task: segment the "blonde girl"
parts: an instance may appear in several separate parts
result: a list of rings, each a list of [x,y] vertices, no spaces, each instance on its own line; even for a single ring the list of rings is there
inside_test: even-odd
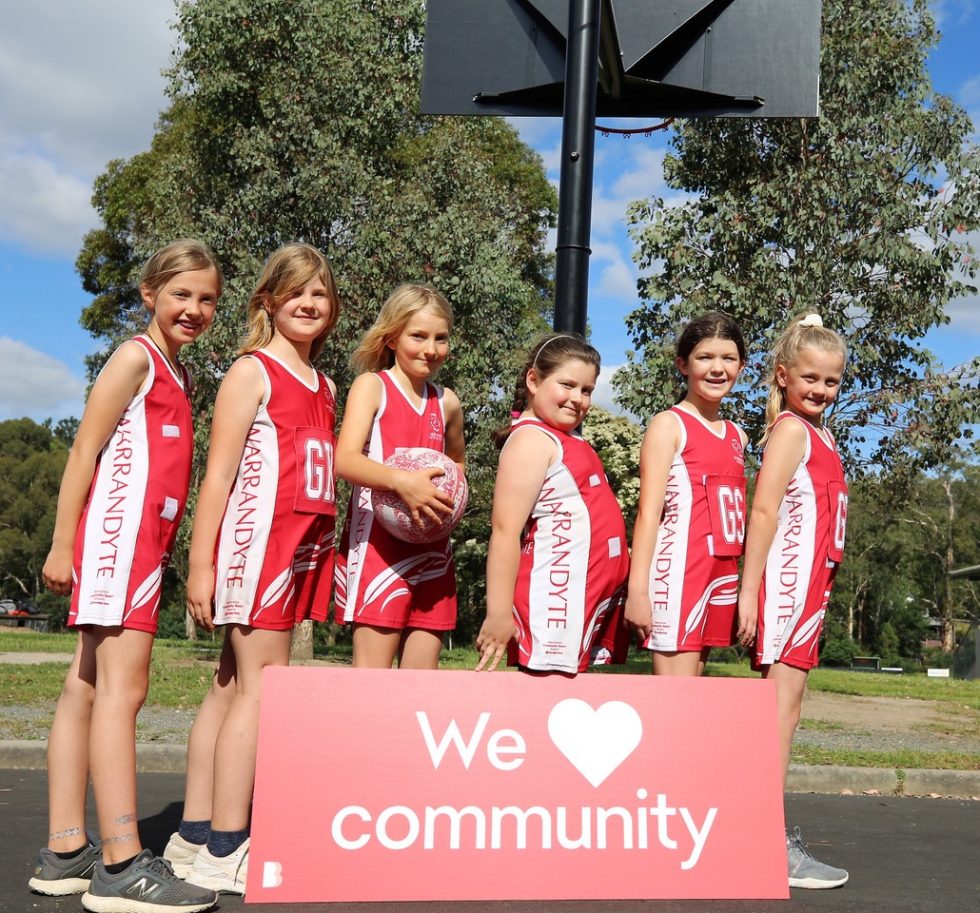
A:
[[[373,326],[367,331],[354,355],[354,365],[361,372],[350,389],[337,446],[337,474],[354,484],[338,555],[336,581],[337,620],[353,625],[353,666],[388,669],[397,657],[399,668],[436,669],[445,632],[455,628],[457,607],[454,562],[448,537],[421,545],[400,541],[374,521],[370,498],[373,488],[396,491],[416,519],[451,513],[450,500],[431,481],[441,470],[404,471],[383,465],[384,460],[401,448],[423,447],[443,452],[462,467],[464,459],[463,413],[454,391],[434,384],[434,378],[448,355],[454,315],[448,301],[434,287],[409,283],[396,288],[384,304]]]
[[[224,642],[217,672],[190,734],[183,819],[163,855],[190,882],[224,893],[243,894],[247,875],[249,816],[255,769],[261,675],[264,667],[288,665],[292,628],[307,617],[325,621],[332,579],[335,514],[333,458],[336,389],[312,364],[339,318],[339,300],[332,272],[322,253],[307,244],[293,243],[280,248],[268,258],[249,302],[248,336],[219,389],[214,408],[210,449],[192,531],[187,588],[188,610],[202,628],[224,627]]]
[[[632,541],[632,560],[625,619],[636,628],[644,646],[652,652],[654,674],[700,675],[712,646],[730,646],[736,636],[744,643],[752,642],[755,630],[755,612],[734,623],[738,588],[738,561],[744,542],[746,507],[743,449],[748,439],[737,425],[720,417],[721,403],[733,388],[746,360],[745,342],[737,323],[721,312],[709,312],[691,321],[678,338],[675,363],[687,386],[680,403],[653,418],[645,434],[640,453],[640,500]]]
[[[784,783],[809,671],[817,664],[819,638],[834,578],[843,554],[848,489],[834,439],[823,419],[839,393],[847,355],[845,342],[836,332],[824,327],[818,314],[796,317],[775,343],[771,356],[763,463],[757,481],[748,529],[740,597],[740,614],[758,613],[758,629],[753,665],[775,683]],[[829,888],[845,884],[849,873],[811,858],[797,829],[786,837],[790,885],[805,888]]]
[[[526,672],[575,674],[586,669],[594,655],[605,661],[623,662],[628,641],[621,614],[629,568],[623,516],[598,456],[578,430],[590,407],[600,367],[599,353],[576,334],[552,334],[539,341],[532,349],[516,384],[511,425],[497,437],[502,446],[495,487],[487,568],[487,614],[476,641],[481,655],[476,670],[494,670],[507,653],[510,661]]]
[[[178,358],[179,349],[199,338],[211,324],[223,283],[215,253],[198,241],[179,240],[159,250],[145,263],[138,290],[150,317],[146,332],[122,344],[111,356],[93,386],[69,456],[61,486],[52,545],[42,572],[44,583],[55,593],[71,595],[69,625],[79,631],[78,643],[54,717],[48,745],[49,835],[29,883],[36,892],[58,896],[86,892],[82,902],[91,911],[114,911],[127,889],[142,880],[148,894],[162,896],[153,910],[204,910],[214,902],[214,892],[182,885],[164,863],[142,848],[137,828],[135,719],[147,693],[151,651],[158,621],[162,581],[188,495],[193,446],[190,377]],[[102,850],[86,841],[85,799],[89,775],[94,788]],[[134,902],[125,909],[150,911],[151,905]]]

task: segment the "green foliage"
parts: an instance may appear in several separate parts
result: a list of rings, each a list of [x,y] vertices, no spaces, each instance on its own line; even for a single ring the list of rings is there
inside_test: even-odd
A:
[[[509,387],[517,352],[542,328],[550,291],[551,257],[545,251],[545,234],[555,220],[556,198],[539,158],[501,118],[425,118],[418,113],[424,7],[420,0],[294,0],[178,0],[175,27],[177,44],[168,78],[171,107],[162,115],[150,149],[128,160],[111,162],[96,182],[94,203],[103,225],[87,235],[77,265],[92,299],[82,323],[110,348],[145,323],[135,284],[142,261],[156,248],[178,236],[197,236],[214,246],[226,275],[225,290],[213,328],[183,356],[195,376],[196,440],[195,486],[201,480],[213,398],[242,337],[246,302],[265,256],[284,242],[301,239],[325,250],[334,269],[342,298],[340,321],[319,362],[344,394],[352,379],[348,356],[393,286],[405,281],[429,281],[448,295],[456,314],[451,355],[439,379],[459,394],[466,416],[471,503],[459,535],[460,590],[466,613],[482,599],[482,562],[464,543],[487,536],[494,462],[486,431],[501,420],[500,389]],[[178,576],[184,575],[189,527],[185,521],[171,565]],[[98,368],[106,353],[91,360],[90,369]]]
[[[764,408],[764,354],[790,315],[814,311],[848,339],[850,357],[844,385],[832,414],[832,425],[853,468],[861,462],[895,471],[895,482],[914,478],[917,468],[942,464],[956,439],[970,436],[969,424],[980,417],[980,358],[944,374],[920,340],[932,328],[947,322],[947,302],[975,290],[977,264],[967,234],[980,227],[980,150],[967,140],[973,130],[968,114],[949,99],[931,92],[925,61],[938,39],[927,0],[825,0],[823,7],[820,116],[816,119],[700,119],[682,123],[664,167],[668,185],[691,194],[685,204],[665,210],[659,198],[634,203],[629,218],[641,269],[640,294],[645,303],[627,319],[637,352],[619,376],[623,403],[635,414],[650,415],[670,405],[675,386],[671,341],[691,316],[718,306],[742,324],[752,353],[732,410],[754,441],[761,436]]]
[[[53,532],[58,491],[68,452],[64,442],[47,424],[38,424],[26,418],[0,422],[0,597],[37,600],[43,592],[40,576],[50,545]]]
[[[900,658],[898,654],[899,642],[898,636],[891,622],[887,621],[882,626],[878,638],[878,649],[882,662],[882,666],[895,666],[899,664]]]
[[[820,650],[820,662],[826,666],[835,667],[849,667],[854,658],[859,652],[858,644],[846,636],[828,636]]]
[[[639,455],[644,429],[624,416],[615,416],[598,406],[590,409],[582,428],[583,435],[600,457],[612,488],[617,497],[625,518],[628,533],[631,537],[639,499]]]
[[[864,649],[878,651],[883,625],[890,624],[898,639],[897,654],[905,660],[919,660],[923,643],[929,636],[929,618],[940,626],[936,635],[947,652],[956,647],[956,620],[980,616],[980,595],[973,581],[949,579],[951,569],[980,563],[980,531],[975,520],[980,513],[980,466],[973,457],[970,462],[957,458],[930,475],[920,474],[911,482],[897,485],[890,478],[868,477],[851,485],[846,554],[835,583],[826,623],[829,639],[839,633],[864,645]]]
[[[320,364],[345,390],[351,378],[347,359],[355,342],[393,286],[405,280],[428,280],[446,292],[457,312],[454,351],[442,378],[460,394],[471,427],[486,417],[498,379],[497,371],[538,326],[547,291],[550,260],[543,250],[545,232],[554,221],[555,199],[539,159],[500,118],[424,118],[417,113],[424,9],[414,0],[279,3],[272,0],[205,0],[178,3],[175,28],[179,43],[169,75],[172,105],[162,118],[151,149],[126,162],[114,162],[96,184],[95,204],[104,226],[88,235],[77,264],[95,300],[85,313],[85,326],[113,344],[143,322],[133,283],[141,261],[156,247],[181,234],[201,237],[215,246],[229,280],[214,328],[188,355],[198,381],[198,401],[205,412],[242,333],[245,302],[263,259],[281,243],[299,238],[322,248],[331,259],[342,295],[342,318]]]

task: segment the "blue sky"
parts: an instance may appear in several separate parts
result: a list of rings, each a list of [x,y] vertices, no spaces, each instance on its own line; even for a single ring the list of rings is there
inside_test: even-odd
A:
[[[56,0],[36,0],[5,11],[0,41],[0,334],[0,420],[24,415],[37,419],[80,415],[85,388],[84,357],[96,347],[77,321],[88,300],[73,266],[84,232],[97,224],[90,202],[92,182],[111,159],[127,157],[148,148],[159,113],[165,106],[163,70],[170,60],[172,0],[92,0],[80,5]],[[602,354],[606,381],[630,348],[622,318],[636,306],[636,272],[623,216],[630,201],[649,195],[671,196],[661,177],[666,138],[659,133],[650,138],[597,137],[589,311],[594,341]],[[962,103],[980,130],[980,3],[976,0],[941,0],[934,5],[944,36],[929,65],[935,88]],[[948,367],[980,354],[980,295],[951,305],[952,325],[931,332],[926,342]],[[523,138],[541,154],[551,179],[557,184],[561,123],[556,119],[516,119]],[[598,400],[608,402],[609,390],[602,389]]]

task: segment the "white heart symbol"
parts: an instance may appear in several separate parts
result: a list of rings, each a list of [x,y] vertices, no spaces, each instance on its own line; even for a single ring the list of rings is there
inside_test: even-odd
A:
[[[619,701],[606,702],[596,709],[580,699],[566,699],[555,705],[548,717],[548,732],[553,743],[572,765],[596,788],[624,762],[640,743],[643,728],[639,714],[627,703]]]

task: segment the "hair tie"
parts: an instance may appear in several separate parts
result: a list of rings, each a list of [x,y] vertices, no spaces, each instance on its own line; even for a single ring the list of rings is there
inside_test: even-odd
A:
[[[519,419],[522,414],[522,412],[518,410],[512,410],[510,414],[512,419]]]
[[[808,314],[800,320],[798,325],[805,328],[818,327],[823,327],[823,322],[819,314]]]

